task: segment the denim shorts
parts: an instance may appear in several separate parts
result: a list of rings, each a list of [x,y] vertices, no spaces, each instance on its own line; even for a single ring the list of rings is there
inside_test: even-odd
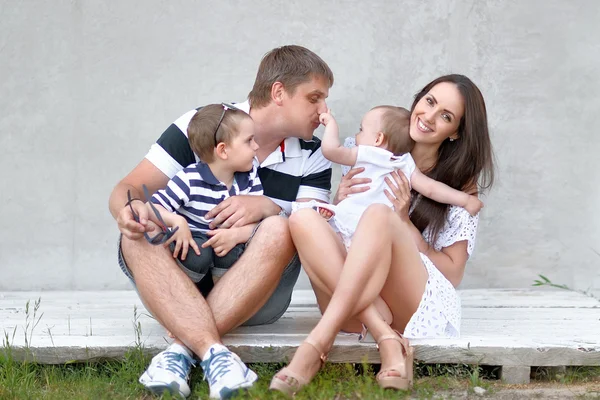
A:
[[[200,258],[207,249],[201,249],[201,256],[199,257],[194,253],[193,249],[189,249],[186,261],[177,260],[180,267],[196,285],[205,298],[213,288],[213,274],[220,277],[239,259],[256,231],[256,228],[250,238],[245,244],[241,244],[233,248],[225,257],[216,257],[213,260],[211,256],[209,259],[208,254],[212,254],[212,248],[210,252],[207,251],[205,257],[197,261],[195,265],[189,260],[196,259],[193,256]],[[296,252],[284,270],[279,283],[271,296],[259,311],[242,325],[247,326],[270,324],[278,320],[285,312],[290,305],[292,292],[298,278],[302,265]],[[121,234],[118,239],[118,262],[123,273],[130,279],[135,288],[135,283],[131,272],[127,266],[121,250]],[[202,241],[202,238],[198,235],[198,240]]]

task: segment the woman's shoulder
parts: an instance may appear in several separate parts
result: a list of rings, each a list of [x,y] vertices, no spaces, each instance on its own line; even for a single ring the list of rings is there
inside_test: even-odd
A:
[[[448,247],[459,241],[465,240],[468,242],[467,251],[470,256],[474,248],[479,216],[479,214],[471,216],[467,210],[461,207],[455,206],[449,206],[445,224],[438,234],[434,248],[439,251],[442,247]]]

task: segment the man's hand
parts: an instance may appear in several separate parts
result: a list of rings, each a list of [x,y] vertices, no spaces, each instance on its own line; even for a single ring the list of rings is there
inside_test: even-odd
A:
[[[364,167],[351,169],[347,174],[343,176],[338,187],[337,193],[334,198],[334,204],[337,204],[341,201],[348,197],[348,195],[353,194],[359,193],[367,191],[370,187],[365,185],[371,182],[371,178],[354,178],[355,175],[359,174],[364,171]]]
[[[141,200],[134,199],[131,203],[131,207],[128,205],[124,206],[117,215],[117,221],[119,229],[124,236],[131,240],[137,240],[143,237],[144,232],[151,232],[155,230],[155,224],[148,224],[148,210],[145,203]],[[131,209],[135,211],[139,218],[139,223],[135,221]]]
[[[257,222],[266,217],[272,215],[276,215],[279,211],[279,207],[265,196],[237,195],[228,198],[220,203],[206,214],[206,218],[210,219],[214,218],[209,225],[210,229],[220,228],[225,229],[233,227],[240,227],[252,223]]]
[[[180,258],[182,261],[186,259],[188,252],[190,246],[193,249],[197,255],[200,255],[200,250],[197,244],[193,238],[187,222],[182,216],[175,225],[170,228],[175,228],[176,225],[179,229],[169,239],[168,241],[164,243],[164,247],[169,247],[170,244],[175,241],[175,247],[173,253],[173,257],[177,258],[181,250],[181,254]]]
[[[468,211],[471,216],[474,216],[478,214],[480,210],[484,207],[484,203],[476,196],[472,195],[470,195],[466,204],[464,208]]]
[[[234,247],[240,242],[239,235],[239,228],[232,228],[228,229],[220,229],[208,231],[207,235],[212,237],[202,245],[203,248],[212,247],[215,254],[219,257],[223,257]]]

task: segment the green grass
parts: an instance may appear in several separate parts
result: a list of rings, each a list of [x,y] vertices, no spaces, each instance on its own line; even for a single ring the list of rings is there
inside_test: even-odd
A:
[[[107,361],[81,364],[47,365],[14,361],[8,346],[0,354],[0,399],[146,399],[153,398],[137,381],[151,359],[140,348],[129,351],[122,361]],[[424,365],[417,364],[415,372],[418,378],[412,392],[384,391],[376,384],[374,366],[370,365],[336,364],[327,364],[318,376],[295,398],[302,399],[401,399],[411,396],[422,399],[432,398],[435,393],[441,390],[465,390],[475,385],[485,387],[486,383],[480,377],[481,368],[468,366]],[[250,391],[240,394],[238,398],[246,399],[285,398],[278,393],[270,392],[268,386],[271,378],[283,364],[254,364],[250,366],[259,374],[259,381]],[[202,378],[201,368],[194,368],[191,378],[192,398],[208,398],[208,387]]]
[[[151,359],[139,349],[130,350],[122,361],[108,361],[80,364],[52,365],[18,362],[13,359],[9,347],[0,352],[0,399],[149,399],[154,398],[136,381]],[[436,365],[415,364],[415,373],[417,378],[412,392],[382,391],[374,379],[377,365],[327,364],[324,368],[306,388],[295,397],[299,399],[402,399],[407,398],[430,399],[440,392],[463,393],[478,385],[493,393],[498,369],[491,367],[440,364]],[[252,389],[239,395],[240,399],[284,399],[282,395],[267,390],[272,375],[284,364],[254,364],[250,366],[259,374],[259,381]],[[540,379],[559,383],[600,382],[600,367],[568,368],[559,375]],[[208,385],[203,381],[201,368],[194,368],[191,379],[192,398],[208,398]]]

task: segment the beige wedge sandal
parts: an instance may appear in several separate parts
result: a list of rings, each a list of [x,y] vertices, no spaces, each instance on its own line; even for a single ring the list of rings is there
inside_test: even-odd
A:
[[[376,377],[378,383],[382,388],[387,389],[407,390],[411,388],[413,384],[413,371],[414,349],[410,347],[408,340],[397,331],[395,335],[385,335],[378,340],[377,347],[379,350],[379,345],[386,340],[396,340],[401,344],[403,356],[405,357],[405,362],[403,367],[399,365],[393,366],[379,372]],[[389,375],[393,371],[400,375]]]
[[[289,397],[292,397],[312,380],[308,379],[295,372],[291,371],[287,366],[274,375],[274,376],[270,384],[269,389],[278,391]],[[307,344],[313,347],[319,355],[321,362],[321,369],[327,359],[327,354],[321,350],[317,344],[306,338],[302,344]]]

